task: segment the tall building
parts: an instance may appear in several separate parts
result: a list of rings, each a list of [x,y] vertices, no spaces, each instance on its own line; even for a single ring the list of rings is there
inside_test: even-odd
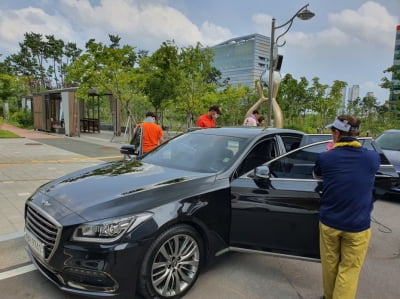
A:
[[[394,55],[393,66],[399,66],[400,68],[400,25],[398,25],[396,29],[395,47],[394,51]],[[400,80],[395,80],[392,76],[393,90],[390,95],[390,100],[396,100],[400,99]]]
[[[374,92],[367,92],[365,96],[366,97],[376,98],[375,97]]]
[[[269,67],[269,52],[270,38],[259,34],[253,34],[231,39],[211,47],[215,53],[213,66],[222,72],[222,81],[228,80],[231,85],[235,86],[240,83],[245,86],[254,87],[255,80],[259,80],[261,74],[265,69]]]
[[[359,99],[359,95],[360,89],[359,85],[353,85],[353,86],[349,88],[348,98],[348,102],[350,102],[355,101],[358,97]]]
[[[341,90],[342,98],[342,102],[338,112],[338,114],[344,114],[346,110],[346,91],[347,91],[346,87],[343,87]]]

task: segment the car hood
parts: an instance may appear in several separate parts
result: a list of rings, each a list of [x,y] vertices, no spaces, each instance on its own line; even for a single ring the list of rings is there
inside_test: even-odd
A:
[[[400,151],[388,150],[382,150],[385,155],[392,164],[397,172],[400,173]]]
[[[200,173],[168,168],[151,164],[143,163],[137,159],[133,161],[117,161],[78,171],[55,180],[41,187],[31,199],[57,221],[72,214],[89,221],[141,212],[172,201],[210,191],[214,188],[218,188],[215,183],[216,174]]]

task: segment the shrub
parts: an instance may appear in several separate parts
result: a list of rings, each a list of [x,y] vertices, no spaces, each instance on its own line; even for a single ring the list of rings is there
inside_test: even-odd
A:
[[[11,120],[15,121],[24,128],[33,126],[33,118],[31,110],[26,109],[22,109],[22,110],[15,112],[11,115]]]

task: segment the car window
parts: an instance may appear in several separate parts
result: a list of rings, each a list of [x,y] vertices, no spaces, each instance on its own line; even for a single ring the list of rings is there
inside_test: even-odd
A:
[[[246,139],[235,137],[204,134],[189,134],[181,135],[167,143],[162,145],[149,153],[141,160],[144,162],[167,167],[192,171],[201,172],[207,172],[214,173],[225,169],[231,165],[242,149]]]
[[[270,138],[260,142],[253,147],[243,161],[238,170],[238,176],[239,176],[265,163],[279,155],[277,145],[275,138]]]
[[[320,152],[326,151],[327,143],[329,142],[323,142],[296,150],[274,161],[269,164],[269,168],[272,176],[279,178],[290,178],[313,179],[312,172],[316,161]]]
[[[298,136],[286,135],[280,135],[281,138],[284,144],[286,152],[288,152],[295,149],[299,147],[302,137]]]
[[[330,134],[306,134],[304,135],[303,136],[300,145],[300,146],[304,146],[310,144],[332,139],[332,135]]]
[[[400,132],[399,134],[393,133],[382,133],[382,134],[378,136],[375,140],[383,150],[389,150],[400,151]]]

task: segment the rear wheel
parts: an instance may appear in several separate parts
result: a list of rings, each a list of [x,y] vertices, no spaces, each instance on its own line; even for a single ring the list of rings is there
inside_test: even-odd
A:
[[[142,265],[139,285],[139,289],[142,295],[147,298],[180,298],[190,289],[197,279],[199,272],[203,254],[203,245],[200,235],[190,226],[181,224],[170,228],[157,237],[157,238],[150,247],[145,257]]]

